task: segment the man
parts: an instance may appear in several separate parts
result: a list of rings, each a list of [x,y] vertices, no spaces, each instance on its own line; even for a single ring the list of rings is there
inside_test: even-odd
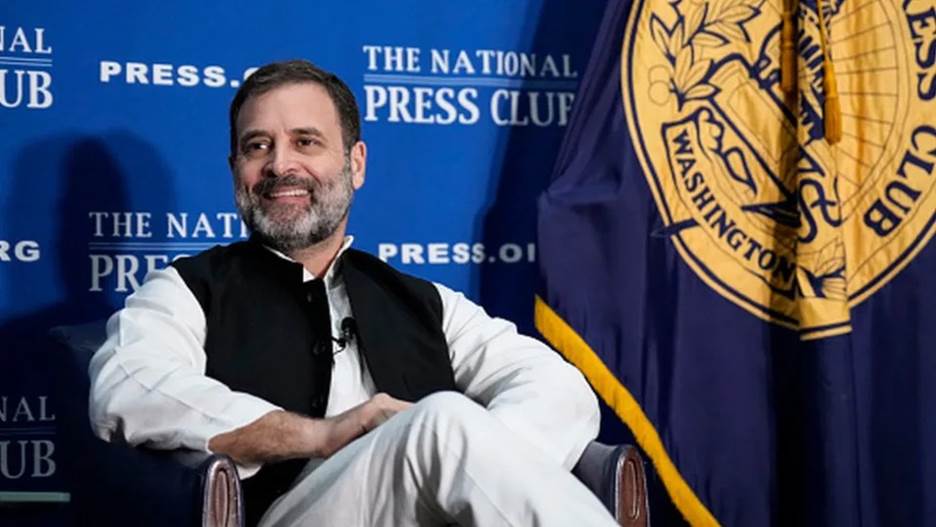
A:
[[[488,317],[482,309],[448,288],[399,273],[370,255],[349,248],[352,238],[344,236],[353,194],[365,181],[367,150],[360,138],[359,112],[354,97],[342,81],[305,61],[269,64],[255,72],[238,91],[230,108],[231,166],[238,210],[253,234],[249,241],[213,249],[153,273],[108,323],[108,340],[92,359],[91,420],[101,438],[170,449],[182,447],[228,454],[237,462],[244,482],[249,521],[269,525],[613,525],[613,518],[568,472],[598,429],[597,403],[581,374],[537,341],[518,335],[512,323]]]

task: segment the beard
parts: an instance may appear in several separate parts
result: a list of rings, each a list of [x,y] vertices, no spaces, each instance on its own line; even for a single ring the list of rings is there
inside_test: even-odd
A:
[[[349,159],[346,158],[344,166],[337,176],[322,182],[313,178],[290,175],[275,178],[265,179],[248,189],[236,184],[235,199],[240,216],[248,227],[264,244],[284,253],[309,247],[321,242],[334,234],[341,223],[348,215],[354,192]],[[308,190],[309,204],[264,202],[263,196],[284,187]]]

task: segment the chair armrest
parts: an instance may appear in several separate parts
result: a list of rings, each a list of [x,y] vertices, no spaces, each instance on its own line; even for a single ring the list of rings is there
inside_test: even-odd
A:
[[[581,457],[571,472],[595,494],[608,509],[622,527],[650,527],[646,475],[643,461],[635,447],[628,445],[609,446],[593,441],[586,448]]]
[[[172,459],[178,463],[194,470],[199,475],[202,499],[201,522],[202,527],[242,527],[244,523],[243,493],[235,464],[228,456],[189,450],[179,450],[168,453]]]

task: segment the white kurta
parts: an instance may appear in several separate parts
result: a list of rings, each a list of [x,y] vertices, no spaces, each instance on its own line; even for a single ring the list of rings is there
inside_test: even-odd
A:
[[[93,428],[101,438],[164,449],[186,448],[205,451],[212,437],[247,425],[279,407],[250,394],[233,391],[219,381],[206,376],[206,320],[200,304],[173,267],[149,273],[141,287],[127,299],[126,306],[111,317],[107,325],[108,339],[91,360],[90,416]],[[435,284],[442,300],[444,332],[458,389],[488,412],[526,448],[535,449],[538,457],[569,470],[587,445],[597,434],[599,422],[597,401],[580,372],[539,341],[517,333],[513,323],[488,316],[482,308],[445,286]],[[367,400],[376,393],[375,386],[354,341],[335,356],[326,415],[336,415]],[[329,268],[325,278],[334,336],[340,335],[340,322],[353,315],[339,268]],[[260,467],[239,467],[242,477],[251,477]],[[304,281],[315,279],[307,270]],[[350,236],[341,251],[351,244]]]

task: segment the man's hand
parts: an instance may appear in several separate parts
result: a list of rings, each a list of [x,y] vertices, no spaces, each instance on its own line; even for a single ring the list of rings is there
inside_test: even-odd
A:
[[[355,439],[380,425],[398,412],[408,408],[411,404],[380,393],[363,403],[339,415],[324,419],[314,419],[283,411],[271,412],[244,427],[213,437],[208,446],[211,451],[229,455],[239,463],[247,465],[297,458],[320,457],[329,457]]]
[[[327,433],[322,457],[328,457],[356,438],[377,427],[397,413],[410,407],[412,403],[399,400],[383,393],[378,393],[367,401],[341,414],[324,421],[332,421],[326,429]]]

